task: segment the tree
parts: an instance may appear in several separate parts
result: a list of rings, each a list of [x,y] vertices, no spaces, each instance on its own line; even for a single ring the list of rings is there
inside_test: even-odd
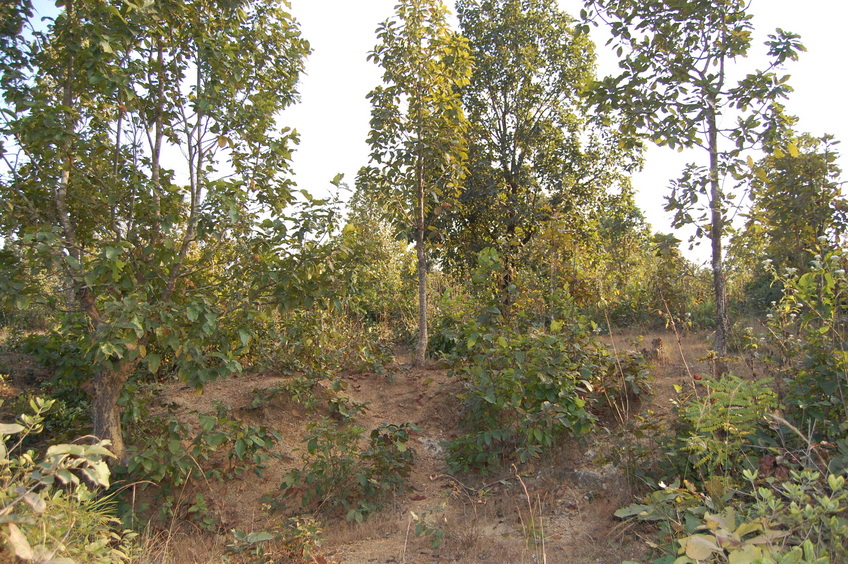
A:
[[[64,335],[78,341],[94,372],[93,434],[110,441],[117,457],[125,456],[119,400],[127,380],[140,369],[156,374],[166,364],[193,386],[240,369],[238,358],[253,337],[249,322],[262,314],[246,306],[261,292],[272,296],[280,287],[282,275],[272,267],[304,237],[305,227],[294,229],[279,217],[293,201],[291,183],[284,178],[295,133],[275,125],[279,112],[296,100],[295,86],[309,48],[291,17],[275,0],[66,1],[57,17],[44,28],[34,28],[27,4],[14,4],[9,20],[30,28],[32,39],[4,40],[3,48],[15,55],[2,61],[3,121],[1,125],[3,170],[0,185],[2,232],[33,254],[48,271],[59,272],[69,289]]]
[[[723,186],[725,179],[743,183],[745,165],[738,157],[745,149],[760,146],[778,131],[786,121],[779,102],[789,91],[788,76],[779,76],[775,71],[788,59],[795,60],[803,48],[796,35],[779,29],[767,42],[771,62],[767,70],[750,73],[735,84],[728,75],[730,65],[738,59],[746,57],[751,45],[751,19],[745,0],[587,0],[583,19],[601,18],[609,23],[622,70],[620,75],[603,79],[594,86],[590,99],[602,113],[621,114],[625,133],[646,133],[655,143],[672,147],[699,147],[707,157],[707,166],[690,165],[675,184],[666,209],[675,212],[674,227],[697,222],[699,235],[706,234],[711,243],[711,264],[716,305],[716,330],[714,347],[719,356],[726,355],[728,327],[723,242],[727,230],[728,210],[734,200]],[[692,217],[700,195],[706,195],[708,208],[702,217]]]
[[[543,230],[546,223],[561,219],[575,226],[596,207],[605,191],[622,181],[622,171],[636,163],[631,152],[620,150],[612,129],[591,122],[579,95],[594,78],[594,47],[587,36],[575,32],[573,19],[559,10],[554,0],[458,0],[457,8],[461,29],[470,42],[475,64],[471,82],[462,94],[469,118],[469,170],[457,205],[441,215],[440,228],[447,240],[444,256],[454,268],[474,269],[477,254],[486,247],[496,248],[504,264],[502,287],[504,305],[509,305],[509,289],[521,249]]]
[[[447,26],[447,9],[440,0],[403,0],[396,6],[396,16],[380,25],[378,32],[379,43],[368,58],[383,68],[383,85],[377,87],[368,96],[372,104],[371,132],[369,138],[372,166],[360,172],[359,188],[382,202],[396,228],[405,233],[413,232],[417,258],[418,288],[418,338],[415,361],[419,365],[425,362],[428,338],[426,285],[428,260],[425,244],[432,223],[428,221],[443,206],[450,206],[457,184],[465,172],[466,151],[464,137],[466,123],[458,91],[467,83],[471,67],[471,61],[466,41]]]
[[[760,293],[761,305],[766,307],[773,301],[779,301],[783,288],[773,285],[772,270],[784,275],[787,269],[805,271],[816,254],[823,254],[838,249],[842,237],[848,228],[848,201],[842,196],[840,182],[841,171],[837,163],[839,155],[833,138],[827,135],[820,138],[805,134],[794,138],[789,134],[768,146],[768,154],[756,163],[750,191],[751,206],[746,215],[744,230],[731,241],[732,254],[739,259],[746,259],[754,273],[749,289]],[[763,259],[769,259],[770,267],[764,268]]]

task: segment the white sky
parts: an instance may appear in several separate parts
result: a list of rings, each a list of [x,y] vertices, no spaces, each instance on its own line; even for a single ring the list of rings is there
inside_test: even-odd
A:
[[[329,187],[329,180],[341,171],[352,188],[357,170],[368,161],[367,135],[369,127],[370,107],[365,96],[380,80],[380,69],[365,59],[376,43],[375,31],[379,23],[392,16],[396,0],[291,0],[293,14],[301,24],[304,37],[310,41],[314,51],[307,62],[307,73],[300,87],[302,103],[286,112],[282,121],[301,133],[301,144],[294,155],[294,168],[299,186],[319,194]],[[790,83],[796,89],[786,105],[789,113],[799,117],[798,130],[818,135],[829,133],[848,143],[848,110],[846,106],[846,59],[848,55],[848,3],[843,0],[752,0],[750,10],[754,16],[755,42],[760,45],[777,26],[800,35],[807,50],[796,63],[789,63],[785,71],[793,76]],[[669,232],[671,216],[662,210],[669,180],[676,178],[687,162],[703,158],[697,152],[689,154],[653,147],[648,151],[645,169],[634,178],[638,202],[655,231]],[[604,46],[608,37],[604,28],[598,28],[592,35],[598,46],[599,75],[614,73],[618,67],[615,58]],[[765,66],[763,48],[742,64],[744,73]],[[561,8],[577,18],[583,5],[582,0],[559,0]],[[703,243],[692,257],[702,261],[707,253]],[[848,169],[848,158],[844,155],[841,161],[842,169]]]

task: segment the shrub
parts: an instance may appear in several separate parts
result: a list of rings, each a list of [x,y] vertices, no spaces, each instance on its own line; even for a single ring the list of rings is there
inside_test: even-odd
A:
[[[246,424],[230,417],[228,408],[219,404],[215,414],[197,414],[198,422],[197,427],[183,423],[175,419],[156,419],[143,430],[137,429],[136,434],[143,435],[138,446],[128,447],[129,458],[128,463],[117,470],[144,485],[154,484],[161,489],[160,517],[165,518],[177,508],[177,495],[182,492],[182,487],[196,479],[222,481],[250,470],[261,476],[270,458],[280,456],[270,451],[281,438],[278,432],[265,427]],[[202,494],[196,493],[193,504],[186,508],[184,516],[197,522],[205,529],[214,530],[217,526],[214,514],[208,511],[207,502]]]
[[[802,429],[815,429],[815,435],[834,440],[843,438],[848,427],[848,355],[848,274],[848,259],[837,254],[832,253],[822,256],[817,254],[808,272],[802,273],[791,270],[781,274],[773,271],[777,282],[784,286],[784,297],[778,305],[770,323],[773,332],[781,341],[783,376],[786,386],[785,402],[788,409],[787,415],[796,420]]]
[[[460,396],[465,406],[460,425],[466,432],[447,443],[448,464],[452,471],[488,471],[498,468],[504,461],[515,458],[522,463],[537,456],[558,437],[566,433],[581,434],[591,429],[595,418],[587,411],[585,397],[600,369],[601,358],[588,330],[588,324],[576,317],[570,326],[558,321],[551,322],[550,333],[517,331],[507,328],[494,329],[482,334],[472,333],[466,343],[472,360],[456,372],[466,381],[466,391]]]
[[[844,562],[848,556],[846,541],[848,535],[848,492],[844,477],[807,470],[792,471],[787,480],[777,480],[773,476],[760,481],[756,471],[743,471],[746,483],[740,490],[724,489],[716,482],[704,492],[697,490],[693,484],[676,482],[653,491],[637,503],[617,511],[615,516],[655,523],[659,527],[661,545],[656,545],[665,555],[654,562],[702,562],[711,561],[772,564],[795,563],[825,564],[829,562]]]
[[[300,496],[301,507],[330,514],[344,512],[348,521],[362,522],[365,517],[381,508],[392,496],[408,487],[408,478],[414,463],[415,452],[407,444],[411,432],[421,430],[413,424],[384,424],[370,432],[368,446],[361,451],[358,446],[364,432],[363,428],[355,426],[338,426],[326,418],[309,426],[309,433],[302,441],[307,445],[302,457],[304,467],[287,473],[281,486],[284,496]]]
[[[716,379],[704,378],[705,394],[699,398],[693,398],[683,407],[681,415],[691,428],[685,440],[685,450],[691,454],[693,467],[709,474],[720,472],[727,474],[744,466],[753,467],[747,456],[751,437],[764,426],[765,416],[776,408],[776,395],[770,387],[771,379],[752,381],[743,380],[731,374],[726,374]]]

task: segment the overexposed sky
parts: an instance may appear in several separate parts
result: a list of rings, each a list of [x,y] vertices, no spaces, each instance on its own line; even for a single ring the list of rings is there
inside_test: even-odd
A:
[[[282,121],[301,133],[301,144],[293,157],[298,186],[322,194],[336,173],[342,172],[352,188],[357,170],[368,162],[368,148],[365,141],[369,130],[370,106],[365,96],[380,80],[380,69],[365,59],[376,43],[375,30],[380,22],[393,15],[396,0],[291,0],[293,14],[301,24],[303,34],[311,43],[314,51],[307,63],[307,73],[300,87],[302,103],[287,111]],[[848,83],[845,72],[848,55],[848,3],[843,0],[752,0],[750,10],[754,16],[755,48],[751,57],[740,64],[740,70],[746,73],[765,66],[763,40],[778,27],[799,34],[808,51],[798,61],[787,65],[786,72],[792,75],[790,83],[795,90],[787,104],[788,112],[799,117],[798,130],[818,135],[830,133],[848,144],[848,109],[845,102]],[[697,152],[684,153],[653,147],[648,151],[645,169],[634,178],[638,202],[655,231],[670,232],[671,217],[662,209],[670,180],[677,177],[686,163],[705,158]],[[593,30],[593,38],[598,45],[599,75],[616,73],[617,60],[604,46],[608,36],[604,27]],[[582,0],[559,0],[561,8],[577,18],[583,5]],[[703,245],[692,257],[701,260],[707,255]],[[842,157],[842,168],[848,168],[848,159]]]

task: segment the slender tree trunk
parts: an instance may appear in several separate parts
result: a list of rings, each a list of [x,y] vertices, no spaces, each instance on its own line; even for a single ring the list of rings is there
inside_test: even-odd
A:
[[[417,198],[416,207],[416,245],[418,280],[419,332],[414,365],[421,366],[425,364],[428,345],[427,310],[427,263],[424,242],[425,230],[424,209],[423,157],[419,149],[419,153],[416,160],[416,194]]]
[[[728,321],[722,239],[724,228],[724,219],[722,211],[722,192],[719,179],[718,144],[718,128],[715,110],[716,106],[716,99],[712,97],[708,100],[711,110],[708,117],[708,130],[710,161],[710,179],[711,239],[712,255],[711,264],[712,268],[714,292],[716,304],[716,327],[714,343],[714,350],[717,356],[714,370],[716,377],[726,371],[726,364],[723,359],[727,353],[727,340],[729,325]]]

